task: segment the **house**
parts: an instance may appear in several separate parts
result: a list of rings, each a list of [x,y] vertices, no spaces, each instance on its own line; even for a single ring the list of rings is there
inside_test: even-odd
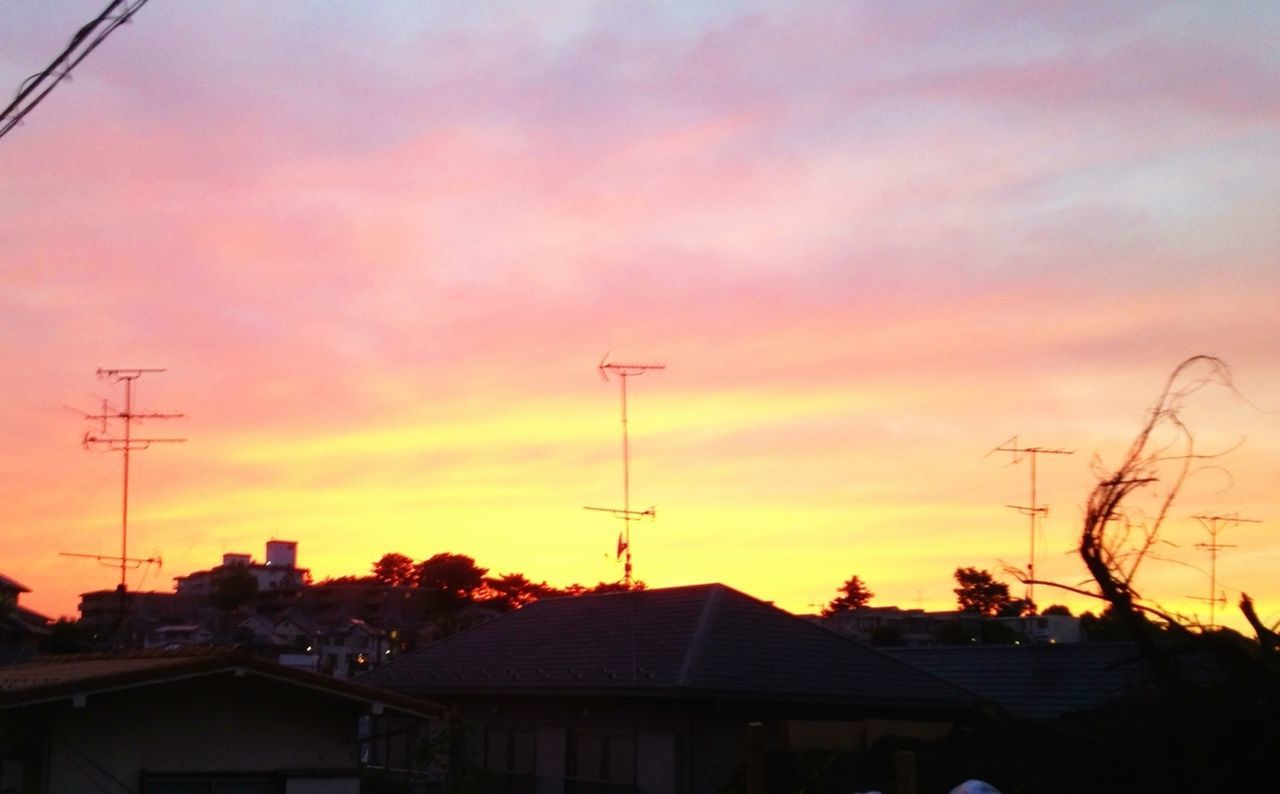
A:
[[[768,750],[829,736],[854,744],[889,728],[938,730],[980,705],[975,695],[722,584],[545,599],[402,656],[358,679],[359,683],[436,700],[457,708],[463,727],[467,762],[484,770],[498,790],[550,793],[597,791],[650,793],[715,791],[743,774],[747,726],[755,722]]]
[[[211,611],[204,599],[189,595],[182,595],[170,592],[145,592],[123,591],[118,588],[81,593],[79,602],[80,625],[103,644],[141,645],[147,635],[158,627],[206,622],[201,618]]]
[[[144,648],[174,648],[179,646],[206,645],[212,641],[212,634],[208,629],[197,624],[160,625],[148,632],[144,640]]]
[[[20,594],[30,592],[29,588],[0,573],[0,664],[10,664],[33,653],[38,642],[49,633],[50,618],[22,606],[19,602]]]
[[[206,597],[213,593],[215,585],[223,571],[235,568],[247,570],[255,579],[259,593],[266,594],[297,591],[309,578],[309,570],[297,567],[297,541],[267,540],[265,562],[255,562],[250,554],[238,553],[224,553],[222,564],[208,570],[194,572],[185,576],[175,577],[176,593]]]
[[[362,716],[386,714],[420,722],[440,715],[441,709],[427,702],[277,665],[237,651],[224,649],[183,649],[176,651],[145,651],[122,655],[90,654],[46,657],[0,670],[0,791],[22,794],[99,791],[155,793],[228,791],[303,794],[355,794],[359,789],[361,747],[358,729]]]
[[[332,628],[321,635],[318,648],[319,666],[321,670],[338,678],[349,678],[379,665],[392,654],[391,641],[387,632],[377,629],[358,619],[351,619]]]
[[[827,616],[810,615],[805,617],[842,635],[861,642],[879,646],[929,647],[967,642],[979,643],[984,635],[984,626],[997,627],[1007,638],[1017,638],[1018,642],[1038,644],[1078,643],[1083,640],[1079,618],[1068,615],[1039,615],[1012,617],[989,617],[962,611],[926,611],[922,609],[904,609],[894,606],[866,606],[856,609],[842,610]]]

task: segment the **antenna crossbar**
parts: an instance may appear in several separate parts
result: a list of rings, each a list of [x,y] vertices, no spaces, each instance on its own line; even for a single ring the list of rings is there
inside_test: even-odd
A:
[[[1217,542],[1218,535],[1224,528],[1244,523],[1262,523],[1257,519],[1241,518],[1238,513],[1209,515],[1199,514],[1192,517],[1201,523],[1211,539],[1208,543],[1196,543],[1195,548],[1209,552],[1210,558],[1210,588],[1208,597],[1189,596],[1195,600],[1208,603],[1210,611],[1209,629],[1216,628],[1216,607],[1218,603],[1226,604],[1225,593],[1219,595],[1217,585],[1216,562],[1220,549],[1235,548],[1235,544],[1222,544]]]
[[[128,568],[138,568],[143,563],[158,562],[158,558],[150,559],[130,558],[127,551],[130,471],[130,452],[148,449],[154,443],[183,443],[186,438],[166,437],[141,438],[133,436],[133,423],[148,419],[164,420],[182,418],[184,414],[134,410],[134,396],[135,382],[144,375],[165,372],[164,368],[98,368],[96,374],[101,378],[124,384],[124,408],[117,409],[104,399],[101,414],[81,413],[85,419],[100,423],[101,430],[96,434],[92,431],[85,432],[81,442],[85,449],[99,447],[109,451],[122,453],[121,554],[113,557],[66,552],[65,556],[94,558],[100,562],[109,560],[120,567],[120,591],[126,590]],[[123,432],[115,435],[108,432],[111,422],[118,422]]]
[[[642,511],[604,507],[584,506],[584,510],[610,513],[616,518],[627,520],[638,520],[647,517],[653,520],[656,516],[655,508],[651,507]]]
[[[665,369],[665,364],[608,362],[608,352],[598,364],[598,371],[604,381],[609,382],[608,374],[612,371],[618,377],[620,384],[623,470],[623,509],[589,507],[584,509],[608,512],[625,521],[624,531],[618,540],[618,556],[622,557],[625,552],[624,581],[629,587],[632,581],[632,562],[630,532],[630,523],[644,517],[654,518],[653,507],[646,511],[633,511],[630,506],[629,439],[627,405],[627,378],[643,374],[648,371]]]
[[[1027,585],[1026,596],[1028,602],[1034,604],[1035,555],[1035,541],[1039,517],[1048,515],[1049,507],[1040,505],[1037,501],[1037,457],[1042,454],[1063,455],[1074,455],[1074,450],[1036,446],[1020,446],[1016,434],[988,452],[987,455],[997,452],[1006,452],[1012,455],[1011,463],[1015,464],[1028,457],[1030,461],[1030,505],[1005,505],[1029,517],[1029,559],[1027,570],[1029,581]]]
[[[92,559],[113,568],[118,567],[122,562],[127,565],[129,569],[136,569],[145,564],[149,565],[153,564],[162,568],[162,558],[158,556],[145,558],[121,558],[117,556],[67,552],[59,552],[60,556]]]

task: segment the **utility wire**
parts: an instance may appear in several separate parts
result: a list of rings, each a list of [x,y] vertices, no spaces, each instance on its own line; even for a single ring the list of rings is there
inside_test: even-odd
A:
[[[15,98],[0,114],[0,137],[4,136],[32,110],[63,80],[70,76],[70,72],[119,26],[126,23],[149,0],[112,0],[105,10],[77,31],[65,49],[41,72],[31,76],[21,86]]]

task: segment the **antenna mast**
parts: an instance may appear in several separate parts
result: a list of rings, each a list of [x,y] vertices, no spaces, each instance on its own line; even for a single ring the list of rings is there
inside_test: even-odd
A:
[[[1243,523],[1261,523],[1260,520],[1243,518],[1234,513],[1227,515],[1196,515],[1192,517],[1200,522],[1210,536],[1209,543],[1196,543],[1195,547],[1209,552],[1211,564],[1210,569],[1210,589],[1208,598],[1191,596],[1194,600],[1205,601],[1209,604],[1210,615],[1209,628],[1216,628],[1216,606],[1220,602],[1225,603],[1225,597],[1220,598],[1217,591],[1216,562],[1219,550],[1226,548],[1235,548],[1235,544],[1221,544],[1217,542],[1218,534],[1227,527]]]
[[[1019,447],[1018,436],[1015,435],[987,453],[1002,451],[1012,453],[1012,464],[1020,463],[1024,456],[1030,458],[1030,502],[1028,506],[1014,505],[1005,506],[1029,516],[1029,530],[1030,540],[1028,573],[1027,598],[1028,602],[1034,603],[1035,555],[1035,542],[1038,518],[1042,515],[1047,515],[1050,508],[1037,504],[1037,455],[1042,454],[1067,455],[1074,454],[1074,450],[1047,448],[1035,446],[1029,447]]]
[[[168,419],[181,418],[185,415],[134,411],[134,382],[145,374],[160,373],[166,370],[157,368],[113,369],[98,368],[97,374],[101,378],[124,384],[125,397],[123,409],[115,409],[104,398],[101,414],[84,414],[84,418],[101,422],[100,434],[96,435],[91,431],[86,432],[82,440],[84,448],[102,447],[109,451],[122,452],[123,471],[121,526],[121,553],[119,557],[69,553],[64,556],[90,557],[102,562],[119,563],[120,575],[119,591],[126,592],[126,574],[128,567],[136,568],[145,563],[159,563],[159,558],[129,558],[127,552],[130,464],[130,452],[146,449],[153,443],[171,443],[184,442],[185,438],[135,438],[132,433],[134,422],[146,419]],[[123,435],[109,435],[109,423],[116,420],[122,423]]]
[[[630,506],[629,480],[629,442],[627,408],[627,378],[640,375],[648,371],[665,369],[665,365],[659,364],[606,363],[608,353],[599,362],[598,369],[602,379],[608,383],[608,374],[611,370],[620,380],[623,471],[623,490],[624,504],[622,509],[594,507],[588,507],[584,509],[611,513],[624,521],[624,531],[620,536],[617,548],[617,556],[622,557],[625,553],[624,580],[628,588],[632,582],[632,559],[630,535],[630,525],[632,521],[647,517],[652,520],[656,515],[654,507],[641,511],[632,510]]]

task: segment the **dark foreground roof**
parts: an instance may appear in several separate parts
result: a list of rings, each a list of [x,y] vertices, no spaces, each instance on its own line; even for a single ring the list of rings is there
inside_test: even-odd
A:
[[[31,592],[30,589],[10,577],[0,574],[0,590],[7,590],[19,593],[26,593]]]
[[[977,704],[979,698],[947,682],[725,586],[712,584],[661,589],[546,599],[406,655],[359,678],[362,684],[424,694],[530,694],[697,697],[851,705],[888,710],[960,710]]]
[[[887,650],[891,655],[994,701],[1012,715],[1038,720],[1051,720],[1069,713],[1093,709],[1131,693],[1144,679],[1145,669],[1135,644],[1123,642],[1037,645],[955,646],[928,648],[904,648]]]
[[[75,654],[39,657],[26,663],[0,668],[0,710],[89,696],[104,692],[134,689],[188,679],[224,675],[233,675],[271,681],[281,686],[311,690],[319,695],[382,707],[416,716],[434,716],[442,713],[441,707],[429,702],[287,667],[255,657],[238,648],[205,648],[145,651],[119,654]]]

